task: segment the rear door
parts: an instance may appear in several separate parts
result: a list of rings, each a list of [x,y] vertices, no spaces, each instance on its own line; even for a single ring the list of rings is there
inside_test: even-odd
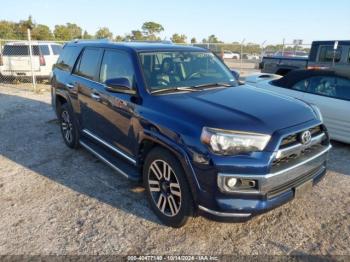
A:
[[[73,89],[78,91],[78,99],[80,106],[80,120],[81,128],[88,131],[93,133],[97,133],[99,123],[104,116],[98,113],[100,105],[100,99],[98,95],[99,91],[101,88],[101,84],[97,82],[99,69],[99,66],[102,53],[102,49],[98,48],[87,47],[83,50],[77,63],[74,69],[73,74],[71,79],[71,83],[67,84]]]

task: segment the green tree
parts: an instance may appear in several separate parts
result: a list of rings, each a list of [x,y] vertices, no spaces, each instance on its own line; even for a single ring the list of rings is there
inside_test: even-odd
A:
[[[64,41],[75,39],[81,39],[82,35],[82,29],[78,25],[70,23],[65,24],[67,25],[56,25],[54,31],[55,38],[58,40],[66,40]]]
[[[219,39],[213,34],[209,36],[207,40],[208,43],[221,43],[223,42],[219,41]]]
[[[37,25],[35,25],[31,33],[32,39],[39,40],[51,40],[53,39],[53,35],[49,27],[45,25],[39,24]]]
[[[193,44],[197,43],[197,41],[195,37],[194,37],[192,38],[191,39],[191,44]]]
[[[142,31],[138,30],[135,30],[131,31],[131,32],[130,36],[129,34],[127,38],[130,40],[135,41],[141,41],[146,39],[147,38],[143,35]]]
[[[85,30],[82,37],[84,39],[93,39],[93,36],[91,35]]]
[[[158,36],[160,32],[164,31],[164,29],[162,25],[158,23],[154,22],[146,22],[142,25],[142,29],[146,38],[149,40],[158,40],[160,39]]]
[[[0,38],[3,39],[17,39],[17,35],[15,33],[16,24],[13,22],[11,22],[3,20],[1,21],[0,22]]]
[[[181,35],[176,33],[174,34],[173,34],[171,38],[170,38],[172,42],[177,43],[186,43],[187,38],[186,35],[182,34]]]
[[[112,39],[113,37],[113,33],[111,32],[110,31],[107,27],[103,27],[101,28],[96,32],[95,37],[98,39]]]
[[[115,37],[115,41],[117,42],[121,42],[125,40],[125,37],[124,37],[120,35],[116,35]]]
[[[33,29],[35,25],[33,21],[32,16],[29,16],[27,20],[22,20],[18,23],[15,26],[14,30],[16,37],[14,38],[19,39],[27,39],[27,32],[28,28],[31,29]]]

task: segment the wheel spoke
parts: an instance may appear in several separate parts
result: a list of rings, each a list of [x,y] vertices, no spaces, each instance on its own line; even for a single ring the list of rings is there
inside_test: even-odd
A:
[[[171,194],[181,198],[181,192],[180,185],[177,183],[170,183],[170,190]]]
[[[152,162],[151,169],[152,171],[159,181],[160,180],[161,180],[163,176],[162,173],[159,168],[156,162],[154,162],[153,164]]]
[[[64,131],[67,130],[68,126],[68,124],[63,122],[62,123],[62,128]]]
[[[168,197],[168,202],[170,209],[172,217],[173,216],[177,214],[178,210],[178,206],[173,196],[171,195],[169,196]]]
[[[149,185],[151,193],[152,192],[160,192],[160,185],[159,181],[153,180],[149,180]]]
[[[164,162],[163,163],[163,174],[166,181],[170,181],[171,174],[172,170],[170,166]]]
[[[162,194],[160,194],[159,197],[157,204],[157,206],[162,213],[164,213],[167,201],[166,197]]]

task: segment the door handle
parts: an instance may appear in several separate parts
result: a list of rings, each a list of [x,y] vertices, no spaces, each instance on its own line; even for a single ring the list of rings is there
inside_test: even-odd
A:
[[[66,83],[68,84],[64,85],[69,89],[71,89],[75,88],[75,85],[71,84]]]
[[[91,93],[91,98],[97,101],[100,101],[101,99],[100,95],[95,93]]]

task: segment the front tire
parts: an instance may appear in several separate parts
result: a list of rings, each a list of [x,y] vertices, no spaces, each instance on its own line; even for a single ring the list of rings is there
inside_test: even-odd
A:
[[[177,228],[183,226],[187,221],[189,217],[193,216],[194,205],[192,195],[190,191],[188,183],[182,167],[176,157],[166,150],[161,148],[155,148],[147,155],[143,171],[143,180],[149,202],[152,209],[157,216],[165,225]]]
[[[71,148],[78,148],[79,146],[79,137],[78,128],[73,115],[67,103],[61,105],[59,113],[60,127],[62,135],[62,136],[66,145]]]

